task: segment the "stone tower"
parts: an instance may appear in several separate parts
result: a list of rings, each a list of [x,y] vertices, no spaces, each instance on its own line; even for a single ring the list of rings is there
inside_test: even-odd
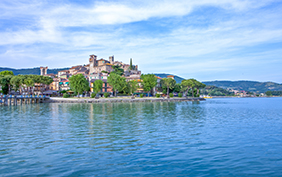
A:
[[[97,66],[97,56],[95,55],[90,55],[89,62],[90,66],[89,67],[89,74],[91,74],[95,71],[94,68],[95,67]]]
[[[45,67],[40,67],[40,75],[44,75],[43,76],[47,75],[48,66],[47,68],[47,66]]]
[[[109,58],[110,64],[114,64],[114,56],[110,56]]]

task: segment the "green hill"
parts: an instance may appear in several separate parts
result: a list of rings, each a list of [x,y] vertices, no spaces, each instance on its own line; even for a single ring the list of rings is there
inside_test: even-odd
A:
[[[229,91],[225,89],[214,86],[207,85],[204,89],[201,89],[201,94],[205,95],[216,96],[233,96],[234,94],[234,93]]]
[[[40,75],[40,68],[32,68],[22,69],[18,69],[8,68],[0,67],[0,72],[3,71],[7,70],[9,71],[13,71],[14,75],[18,75],[20,74],[25,75],[32,74],[36,75]],[[56,74],[59,72],[57,71],[66,70],[70,68],[58,68],[56,69],[48,69],[47,74]]]
[[[154,75],[159,76],[157,77],[165,78],[169,75],[172,75],[176,77],[174,78],[176,81],[176,83],[181,83],[182,80],[184,80],[184,78],[171,74],[164,74],[166,73],[159,74],[155,74],[154,72]]]
[[[205,82],[202,82],[207,85],[211,85],[225,89],[229,89],[249,91],[252,92],[263,93],[270,90],[271,91],[281,91],[282,89],[282,84],[280,84],[272,82],[266,82],[248,81],[209,81]]]

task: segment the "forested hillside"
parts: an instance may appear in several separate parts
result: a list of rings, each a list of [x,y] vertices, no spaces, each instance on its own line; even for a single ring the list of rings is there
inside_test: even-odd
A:
[[[225,89],[243,90],[246,91],[263,93],[270,90],[271,91],[281,91],[282,89],[282,84],[280,84],[272,82],[265,82],[247,81],[209,81],[205,82],[202,82],[207,85],[211,85]]]
[[[27,75],[32,74],[36,75],[40,75],[40,68],[32,68],[22,69],[18,69],[8,68],[0,67],[0,72],[3,71],[7,70],[9,71],[13,71],[14,75],[20,75],[18,74]],[[57,71],[69,69],[70,68],[58,68],[56,69],[48,69],[47,74],[56,74],[59,72]]]

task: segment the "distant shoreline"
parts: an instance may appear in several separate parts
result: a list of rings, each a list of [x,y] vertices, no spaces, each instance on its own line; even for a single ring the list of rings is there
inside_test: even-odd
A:
[[[142,102],[174,102],[193,101],[204,101],[207,99],[196,97],[198,98],[168,98],[170,99],[164,98],[137,98],[133,99],[127,98],[102,98],[98,99],[92,98],[59,98],[51,97],[51,98],[44,101],[44,103],[123,103]]]

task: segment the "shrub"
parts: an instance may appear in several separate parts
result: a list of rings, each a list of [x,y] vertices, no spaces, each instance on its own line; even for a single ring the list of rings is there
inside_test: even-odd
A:
[[[174,96],[173,93],[169,93],[169,97],[173,97]]]
[[[59,91],[59,93],[63,93],[63,94],[67,92],[66,90],[61,90],[63,91]]]
[[[156,94],[156,97],[159,98],[160,96],[160,94]]]
[[[140,94],[140,98],[143,98],[144,95],[142,94]]]
[[[106,92],[105,94],[104,92],[104,97],[107,98],[108,98],[110,94]]]
[[[71,96],[69,94],[65,93],[63,94],[63,98],[69,98]]]
[[[97,93],[91,93],[91,98],[95,98],[96,94]]]
[[[183,96],[182,93],[178,93],[178,97],[182,97]]]

